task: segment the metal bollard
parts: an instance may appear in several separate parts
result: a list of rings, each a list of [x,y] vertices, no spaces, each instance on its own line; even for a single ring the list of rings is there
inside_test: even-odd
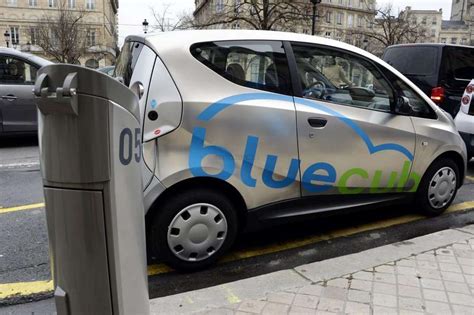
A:
[[[140,164],[142,159],[140,118],[137,98],[129,89],[112,78],[94,70],[72,65],[57,64],[43,67],[39,71],[34,90],[39,111],[39,134],[41,169],[43,180],[50,252],[55,292],[55,300],[58,314],[149,314],[149,302],[146,263],[144,213],[141,170]]]

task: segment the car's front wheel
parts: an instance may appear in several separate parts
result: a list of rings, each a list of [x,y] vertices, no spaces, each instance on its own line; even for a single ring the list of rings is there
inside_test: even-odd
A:
[[[451,160],[446,158],[437,159],[428,169],[421,180],[417,193],[417,203],[420,209],[424,214],[431,215],[438,215],[442,213],[450,206],[456,195],[460,178],[458,166]]]
[[[237,233],[237,216],[232,202],[224,195],[217,191],[206,189],[197,189],[184,192],[171,197],[158,207],[159,213],[155,216],[151,228],[151,237],[152,247],[157,258],[164,261],[175,269],[190,271],[204,268],[212,264],[232,245]]]

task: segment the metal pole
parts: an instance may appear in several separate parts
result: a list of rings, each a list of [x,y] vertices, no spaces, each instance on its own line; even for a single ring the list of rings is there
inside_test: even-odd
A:
[[[313,3],[312,21],[312,35],[315,35],[315,30],[316,14],[316,3]]]

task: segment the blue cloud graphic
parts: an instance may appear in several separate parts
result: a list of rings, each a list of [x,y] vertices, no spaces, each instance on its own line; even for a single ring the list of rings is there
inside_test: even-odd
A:
[[[320,104],[315,101],[302,98],[294,98],[290,96],[267,93],[245,93],[224,98],[211,104],[203,111],[198,115],[198,119],[204,121],[209,121],[222,111],[233,105],[244,101],[253,100],[274,100],[292,102],[294,101],[299,104],[317,109],[327,113],[339,119],[353,130],[365,143],[370,154],[372,154],[383,151],[397,151],[403,154],[411,161],[413,161],[413,154],[406,148],[401,145],[393,143],[386,143],[378,145],[374,145],[367,134],[359,125],[349,118],[338,112],[324,105]]]

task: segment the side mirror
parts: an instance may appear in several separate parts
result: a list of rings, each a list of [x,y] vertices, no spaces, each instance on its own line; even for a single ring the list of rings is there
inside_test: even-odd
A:
[[[394,107],[394,112],[398,114],[403,114],[408,115],[414,112],[414,110],[411,104],[410,105],[410,101],[407,97],[403,96],[399,96],[401,97],[398,97]]]

